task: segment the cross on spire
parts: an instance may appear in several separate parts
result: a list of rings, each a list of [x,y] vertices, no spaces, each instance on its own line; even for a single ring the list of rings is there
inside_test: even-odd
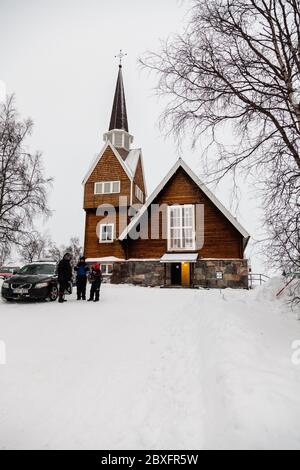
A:
[[[124,53],[122,50],[121,48],[119,54],[116,55],[115,58],[119,58],[120,61],[119,66],[122,67],[122,59],[127,56],[127,53]]]

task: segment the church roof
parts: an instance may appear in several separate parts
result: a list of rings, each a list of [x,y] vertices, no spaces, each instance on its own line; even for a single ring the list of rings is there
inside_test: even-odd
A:
[[[103,156],[108,147],[110,147],[120,164],[123,168],[130,180],[133,180],[136,172],[138,163],[140,158],[143,166],[143,160],[142,153],[141,149],[133,149],[129,151],[126,158],[122,158],[118,149],[113,146],[110,141],[107,141],[104,146],[100,152],[96,157],[92,163],[83,181],[83,184],[86,184],[89,178],[93,172]]]
[[[224,206],[218,199],[182,159],[179,159],[147,200],[145,204],[122,233],[119,238],[121,241],[127,238],[133,228],[137,226],[142,217],[169,181],[179,168],[182,168],[202,191],[231,223],[242,236],[244,240],[244,248],[246,247],[250,238],[249,234],[237,220]]]
[[[138,162],[141,155],[141,149],[133,149],[131,150],[130,150],[126,159],[125,160],[126,165],[128,166],[132,174],[135,175]]]
[[[117,129],[123,130],[128,132],[128,122],[126,104],[125,94],[123,80],[122,69],[122,65],[120,65],[119,70],[116,87],[113,105],[110,123],[109,131]]]

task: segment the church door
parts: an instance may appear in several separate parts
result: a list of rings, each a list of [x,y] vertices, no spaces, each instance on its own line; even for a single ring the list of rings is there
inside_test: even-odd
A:
[[[172,263],[171,266],[171,282],[173,286],[181,286],[182,280],[182,268],[181,263]]]

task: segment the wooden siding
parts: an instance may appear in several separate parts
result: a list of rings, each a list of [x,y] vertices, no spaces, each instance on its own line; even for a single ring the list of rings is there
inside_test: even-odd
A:
[[[87,209],[97,208],[100,204],[110,204],[115,206],[119,206],[119,196],[127,196],[128,200],[128,204],[130,204],[131,186],[131,181],[110,147],[108,147],[85,185],[84,192],[84,208]],[[121,194],[97,195],[94,194],[94,183],[105,181],[121,181]]]
[[[125,259],[125,255],[124,246],[117,239],[112,243],[99,243],[99,239],[97,235],[97,227],[105,218],[105,223],[113,223],[114,219],[107,217],[101,217],[97,216],[95,210],[87,210],[86,213],[85,238],[85,247],[84,254],[86,258],[94,258],[111,257],[111,256],[122,259]],[[118,222],[115,227],[115,234],[117,238],[120,236]],[[117,220],[119,218],[117,212]]]
[[[242,236],[236,229],[215,206],[191,179],[184,170],[180,168],[158,196],[154,203],[171,205],[176,204],[204,204],[205,230],[205,240],[203,249],[199,250],[199,255],[204,258],[235,259],[239,259],[243,258]],[[162,217],[160,217],[160,240],[138,240],[134,241],[130,240],[124,242],[127,246],[128,254],[128,258],[147,259],[160,258],[168,251],[167,240],[162,238]],[[151,223],[149,213],[149,237],[151,232]]]
[[[115,206],[117,211],[116,236],[118,238],[120,234],[127,226],[120,227],[119,220],[119,213],[118,209],[120,196],[127,196],[127,204],[130,205],[131,191],[131,182],[128,176],[114,154],[111,148],[108,148],[103,155],[87,182],[84,189],[84,207],[86,211],[85,234],[85,256],[88,258],[114,257],[122,259],[126,258],[125,250],[126,246],[117,240],[112,243],[99,243],[99,239],[97,235],[97,226],[105,217],[96,215],[96,209],[101,205],[109,204]],[[94,183],[103,181],[121,181],[121,193],[112,195],[94,195]],[[134,194],[134,184],[137,184],[145,193],[145,187],[141,159],[138,163],[132,189]],[[138,202],[135,197],[132,202],[136,203]],[[130,219],[127,216],[127,225]]]
[[[162,223],[162,216],[158,214],[153,222],[159,223],[160,235],[158,240],[151,240],[151,219],[148,213],[149,231],[148,240],[130,240],[122,242],[116,241],[112,243],[100,243],[96,233],[97,225],[105,217],[97,217],[95,208],[102,204],[108,203],[118,207],[119,195],[94,196],[94,183],[98,181],[104,181],[121,180],[121,194],[130,197],[131,183],[127,175],[113,153],[111,149],[107,150],[86,184],[85,191],[86,224],[85,235],[85,256],[89,258],[114,257],[122,259],[157,259],[161,257],[168,251],[167,240],[163,238]],[[243,259],[243,240],[241,235],[236,229],[207,197],[182,168],[180,168],[158,196],[154,203],[170,205],[177,204],[204,204],[205,238],[203,249],[199,250],[199,255],[203,258],[232,259]],[[145,192],[141,160],[139,161],[134,181]],[[124,227],[119,227],[119,223],[116,223],[116,236],[119,236]],[[134,197],[133,202],[137,202]]]

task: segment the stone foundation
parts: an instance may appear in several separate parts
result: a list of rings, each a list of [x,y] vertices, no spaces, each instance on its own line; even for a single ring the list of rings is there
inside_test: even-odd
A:
[[[130,284],[148,287],[164,286],[164,265],[157,261],[135,261],[133,262],[123,262],[114,264],[113,274],[111,278],[111,284]]]
[[[248,260],[201,260],[196,263],[191,265],[191,287],[220,288],[231,288],[248,289]],[[130,284],[147,287],[167,286],[171,286],[170,265],[166,265],[166,276],[165,273],[165,265],[157,261],[144,261],[132,261],[116,263],[111,278],[111,284]],[[218,279],[218,272],[222,279]]]
[[[199,260],[194,266],[194,273],[193,277],[194,281],[194,286],[198,286],[212,288],[231,288],[248,289],[248,260]],[[222,273],[222,279],[217,279],[217,273]]]

